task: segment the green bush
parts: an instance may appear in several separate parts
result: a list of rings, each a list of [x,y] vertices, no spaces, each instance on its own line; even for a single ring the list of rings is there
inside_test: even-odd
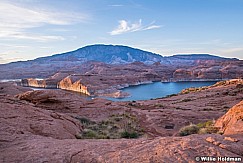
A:
[[[87,118],[83,117],[76,117],[76,119],[77,119],[83,124],[91,124],[93,122]]]
[[[83,135],[81,135],[85,138],[97,138],[97,133],[96,132],[92,130],[90,130],[83,132]]]
[[[217,128],[213,126],[208,126],[210,127],[200,128],[200,129],[198,133],[201,134],[208,134],[217,133],[218,132],[218,128]]]
[[[218,128],[216,127],[214,127],[214,121],[210,120],[205,122],[199,123],[197,125],[191,124],[180,129],[179,131],[179,135],[182,136],[186,136],[192,134],[205,134],[218,133]]]
[[[138,138],[139,136],[140,135],[136,132],[132,132],[124,131],[125,132],[121,132],[121,138],[130,138],[128,139],[133,138]]]
[[[114,114],[110,116],[110,117],[99,122],[92,121],[86,118],[82,117],[83,118],[77,117],[79,118],[75,117],[82,123],[84,130],[79,133],[75,135],[77,139],[108,139],[129,138],[137,138],[144,133],[141,130],[141,126],[140,128],[139,122],[136,116],[128,112],[124,112],[122,113]],[[130,131],[128,132],[121,132],[123,131]]]
[[[198,127],[201,128],[209,127],[213,125],[213,121],[211,120],[208,121],[200,123],[197,124]]]
[[[192,101],[192,99],[184,99],[180,102],[187,102]]]
[[[197,134],[199,130],[199,127],[197,125],[191,124],[189,125],[184,127],[179,130],[179,135],[181,136],[185,136],[193,134]]]

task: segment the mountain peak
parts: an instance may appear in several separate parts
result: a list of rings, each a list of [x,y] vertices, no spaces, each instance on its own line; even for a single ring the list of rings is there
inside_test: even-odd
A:
[[[48,57],[44,57],[44,58],[49,60],[50,61],[76,61],[85,62],[93,60],[103,62],[110,64],[118,64],[131,63],[137,61],[142,62],[147,64],[151,64],[155,62],[161,62],[163,58],[161,55],[146,51],[138,49],[133,48],[128,46],[118,45],[112,45],[97,44],[93,45],[89,45],[78,49],[73,51],[60,54],[58,54]]]

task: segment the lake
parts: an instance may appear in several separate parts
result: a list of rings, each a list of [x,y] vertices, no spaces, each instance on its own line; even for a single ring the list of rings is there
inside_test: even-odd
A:
[[[122,98],[123,99],[110,98],[106,98],[113,101],[123,101],[142,100],[148,100],[153,98],[157,98],[164,97],[168,95],[175,94],[179,93],[180,91],[186,88],[195,87],[199,87],[212,85],[216,83],[216,81],[196,81],[190,82],[186,81],[188,82],[167,82],[169,83],[156,82],[148,84],[144,84],[135,86],[131,86],[120,90],[130,93],[130,97]]]
[[[215,84],[218,81],[188,81],[186,82],[164,82],[166,83],[159,82],[155,82],[147,84],[143,84],[134,86],[130,86],[121,90],[130,94],[130,96],[129,97],[117,99],[118,98],[105,98],[114,101],[124,101],[143,100],[147,100],[164,97],[168,95],[175,94],[179,93],[182,90],[186,88],[207,86]],[[20,81],[20,79],[12,79],[8,80],[0,80],[0,82],[16,81]],[[93,99],[90,97],[86,97],[88,96],[81,93],[75,92],[73,93],[77,93],[83,97],[87,99]],[[29,87],[35,90],[45,90],[45,88],[39,88]]]

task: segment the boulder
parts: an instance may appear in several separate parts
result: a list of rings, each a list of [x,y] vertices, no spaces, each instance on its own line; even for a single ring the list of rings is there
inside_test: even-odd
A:
[[[239,134],[243,134],[243,101],[242,101],[230,109],[227,113],[217,120],[215,126],[220,128],[221,131],[226,135]]]

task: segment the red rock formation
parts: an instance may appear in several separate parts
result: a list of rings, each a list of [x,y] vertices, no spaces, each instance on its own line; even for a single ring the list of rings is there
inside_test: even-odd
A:
[[[0,120],[1,135],[0,142],[7,141],[5,142],[10,142],[14,140],[23,136],[30,135],[38,135],[46,137],[51,137],[57,139],[74,139],[76,134],[82,130],[82,126],[80,125],[79,121],[72,118],[70,116],[59,113],[48,111],[35,107],[27,102],[25,103],[15,98],[5,98],[1,95],[0,106],[0,112],[5,114],[0,115],[1,122]],[[15,100],[14,104],[12,101]]]
[[[239,134],[243,134],[243,101],[241,101],[241,102],[233,107],[223,116],[219,119],[217,121],[215,125],[217,127],[219,127],[222,132],[226,135]]]
[[[45,80],[41,80],[30,78],[26,79],[22,79],[21,84],[22,82],[22,86],[26,86],[27,88],[27,86],[31,87],[46,88],[47,87],[46,84]]]
[[[83,79],[79,79],[83,77],[81,76],[69,76],[65,78],[59,82],[57,88],[63,89],[65,90],[69,90],[77,92],[83,93],[90,96],[91,94],[88,89],[88,87],[81,83],[81,81]]]

